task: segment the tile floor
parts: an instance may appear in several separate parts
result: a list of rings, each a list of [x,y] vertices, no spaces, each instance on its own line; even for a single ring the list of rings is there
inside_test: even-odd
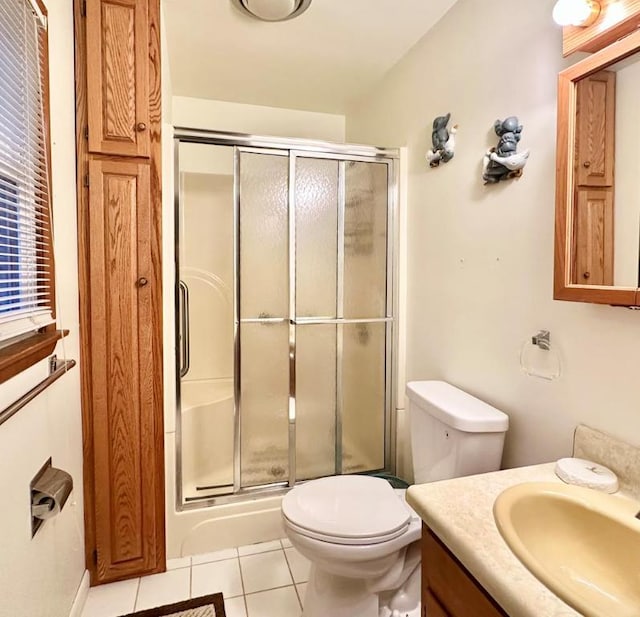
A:
[[[91,588],[81,617],[115,617],[132,612],[217,592],[223,592],[227,617],[300,617],[303,597],[310,567],[309,562],[293,548],[287,539],[273,541],[171,560],[167,564],[167,572],[140,578]]]

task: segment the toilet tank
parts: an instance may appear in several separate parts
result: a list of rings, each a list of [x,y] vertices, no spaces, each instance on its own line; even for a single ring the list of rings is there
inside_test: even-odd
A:
[[[414,381],[407,384],[406,391],[409,401],[409,413],[414,479],[416,484],[500,470],[505,434],[508,429],[508,415],[444,381]]]

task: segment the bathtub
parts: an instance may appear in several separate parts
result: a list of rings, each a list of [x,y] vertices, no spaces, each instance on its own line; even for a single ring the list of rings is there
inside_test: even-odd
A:
[[[234,383],[232,378],[186,381],[181,383],[181,414],[182,450],[181,455],[183,490],[183,498],[189,499],[228,494],[232,492],[233,486],[234,418]]]

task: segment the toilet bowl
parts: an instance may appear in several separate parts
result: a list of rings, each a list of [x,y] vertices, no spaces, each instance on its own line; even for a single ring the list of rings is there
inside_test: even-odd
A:
[[[362,475],[354,476],[344,475],[313,480],[293,488],[282,500],[282,512],[285,531],[292,544],[312,565],[303,603],[303,617],[420,617],[420,551],[421,521],[400,495],[384,479]],[[502,412],[449,384],[439,381],[420,381],[407,384],[415,482],[420,483],[497,470],[500,465],[505,434],[508,427],[508,417]]]
[[[420,582],[420,553],[421,521],[406,503],[402,495],[397,494],[386,480],[374,477],[345,475],[315,480],[295,488],[283,499],[282,510],[285,530],[293,546],[313,564],[304,600],[304,617],[387,617],[400,610],[403,617],[419,606]]]

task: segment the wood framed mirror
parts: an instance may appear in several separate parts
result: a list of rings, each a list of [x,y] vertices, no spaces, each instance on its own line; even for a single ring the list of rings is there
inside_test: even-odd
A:
[[[559,73],[558,108],[554,288],[554,299],[637,307],[640,302],[640,98],[640,30],[624,38]]]

